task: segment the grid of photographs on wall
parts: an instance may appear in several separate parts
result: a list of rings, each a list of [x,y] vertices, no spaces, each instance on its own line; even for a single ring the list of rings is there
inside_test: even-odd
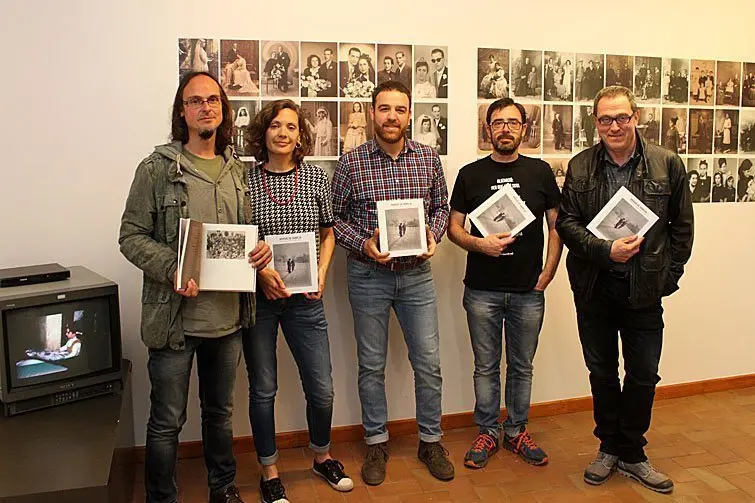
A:
[[[486,114],[490,103],[499,98],[510,97],[523,104],[527,113],[527,129],[519,149],[523,154],[543,159],[550,164],[558,184],[562,187],[570,157],[600,141],[592,116],[592,99],[601,88],[608,85],[622,85],[633,90],[640,108],[638,131],[647,141],[659,144],[679,154],[687,167],[689,188],[694,202],[755,202],[755,63],[642,56],[495,48],[478,48],[477,74],[476,78],[478,130],[477,151],[480,157],[493,150],[485,125]]]
[[[313,137],[314,149],[308,160],[322,166],[331,177],[339,157],[372,138],[374,133],[369,114],[372,92],[376,85],[388,80],[399,80],[412,91],[413,120],[407,132],[408,137],[432,147],[443,157],[448,153],[448,47],[440,45],[389,44],[366,42],[320,42],[265,40],[240,40],[197,38],[178,38],[179,77],[188,71],[207,71],[218,78],[232,105],[234,114],[234,142],[236,150],[242,158],[250,156],[247,128],[255,115],[267,101],[289,98],[299,104]]]

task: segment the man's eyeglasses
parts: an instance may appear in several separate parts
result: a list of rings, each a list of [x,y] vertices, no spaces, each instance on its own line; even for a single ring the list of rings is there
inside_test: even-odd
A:
[[[632,117],[631,115],[622,114],[614,117],[608,116],[601,116],[597,118],[598,123],[602,126],[611,126],[614,121],[620,126],[626,125],[631,121]]]
[[[515,131],[519,131],[523,125],[522,122],[516,119],[496,119],[490,123],[490,126],[493,131],[503,130],[504,126],[508,126],[509,130],[513,132]]]
[[[433,63],[437,63],[442,61],[443,58],[431,58],[431,62]]]
[[[198,109],[202,107],[206,103],[213,108],[219,108],[222,102],[221,97],[217,95],[212,95],[205,99],[197,96],[191,97],[187,100],[184,100],[183,103],[187,108],[194,109]]]

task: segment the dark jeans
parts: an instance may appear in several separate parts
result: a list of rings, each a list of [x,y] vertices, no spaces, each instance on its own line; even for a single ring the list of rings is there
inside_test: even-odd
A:
[[[161,349],[149,349],[148,371],[151,385],[151,402],[150,415],[147,426],[145,472],[145,484],[148,503],[173,503],[177,501],[176,471],[179,434],[185,422],[191,370],[195,353],[197,359],[203,447],[210,491],[218,492],[233,484],[236,471],[235,459],[232,451],[233,435],[232,425],[233,395],[236,373],[241,353],[241,331],[219,338],[203,338],[187,336],[183,350]]]
[[[310,449],[317,453],[329,453],[333,403],[333,386],[331,374],[331,361],[326,320],[322,300],[310,301],[301,294],[294,295],[289,298],[270,301],[260,292],[257,297],[256,324],[243,336],[243,349],[250,384],[249,413],[257,456],[262,465],[272,465],[278,460],[275,438],[275,424],[274,407],[277,390],[277,362],[276,349],[279,324],[298,368],[307,404],[306,415],[310,438]]]
[[[662,317],[663,311],[660,300],[648,307],[632,308],[628,306],[629,281],[602,272],[597,279],[592,297],[588,302],[575,297],[579,333],[586,365],[589,371],[596,427],[593,434],[601,440],[600,451],[618,456],[623,462],[632,463],[645,461],[644,447],[647,443],[644,435],[649,428],[656,385],[659,381],[658,369],[661,352],[664,323]],[[625,374],[623,390],[618,375],[618,334],[621,340]]]

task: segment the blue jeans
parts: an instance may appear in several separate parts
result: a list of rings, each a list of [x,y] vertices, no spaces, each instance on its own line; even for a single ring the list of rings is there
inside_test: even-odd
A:
[[[390,310],[394,309],[404,335],[410,361],[414,372],[416,412],[420,440],[427,442],[438,442],[442,435],[441,424],[441,403],[442,381],[440,369],[439,337],[435,290],[430,263],[425,262],[414,268],[395,272],[377,265],[365,264],[350,257],[347,264],[349,296],[353,314],[359,366],[358,385],[366,443],[370,445],[385,442],[389,439],[387,428],[387,406],[385,390],[385,372],[388,344],[388,333]]]
[[[197,359],[202,435],[205,463],[208,473],[208,483],[211,493],[219,492],[233,484],[236,472],[236,464],[232,449],[233,439],[232,421],[233,397],[236,373],[241,354],[241,331],[219,338],[205,338],[186,336],[184,350],[150,349],[147,367],[151,385],[151,405],[146,438],[145,483],[148,503],[173,503],[177,501],[176,471],[178,448],[178,436],[185,422],[191,370],[195,353]]]
[[[321,300],[310,301],[302,294],[296,294],[287,299],[269,300],[260,292],[257,296],[256,323],[243,337],[244,354],[250,386],[249,413],[257,456],[262,465],[271,465],[276,463],[278,456],[275,438],[275,423],[274,408],[277,389],[277,362],[276,349],[279,324],[296,363],[306,399],[306,415],[309,431],[311,449],[317,453],[329,453],[333,405],[333,386],[331,374],[331,361],[326,318]]]
[[[477,290],[465,287],[463,302],[467,317],[475,361],[474,384],[476,400],[474,416],[480,431],[498,437],[498,423],[501,401],[500,368],[502,352],[502,331],[505,337],[506,366],[505,401],[507,417],[503,425],[505,433],[510,436],[518,434],[523,426],[527,424],[530,405],[534,356],[536,351],[544,314],[545,300],[543,292],[534,290],[521,293],[511,293]]]

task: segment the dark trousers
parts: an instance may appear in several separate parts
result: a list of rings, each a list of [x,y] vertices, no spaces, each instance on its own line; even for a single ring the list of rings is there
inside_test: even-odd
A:
[[[602,271],[597,279],[591,300],[585,301],[575,296],[579,333],[586,365],[589,371],[596,427],[593,434],[601,441],[600,450],[606,453],[619,456],[622,461],[632,463],[645,461],[644,447],[647,443],[644,435],[649,428],[656,384],[661,380],[657,373],[661,352],[663,327],[661,299],[649,307],[633,308],[628,305],[629,281]],[[625,375],[623,388],[619,380],[618,367],[619,359],[618,342],[621,338]]]

